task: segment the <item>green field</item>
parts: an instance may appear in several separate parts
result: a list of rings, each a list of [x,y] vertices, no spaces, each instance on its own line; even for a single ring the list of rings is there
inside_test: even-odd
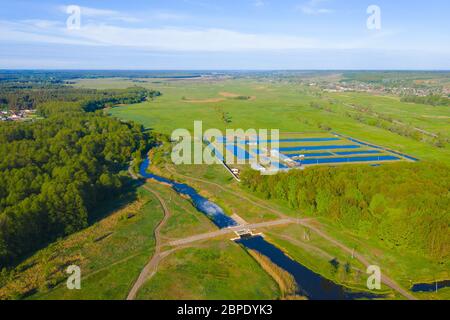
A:
[[[283,132],[323,132],[323,128],[330,129],[339,133],[404,152],[422,159],[450,162],[450,148],[448,142],[444,148],[437,148],[425,142],[418,141],[374,126],[361,123],[347,116],[346,113],[356,113],[349,105],[368,107],[383,115],[387,115],[397,121],[449,138],[450,114],[447,107],[436,107],[400,102],[400,98],[392,96],[377,96],[364,93],[331,93],[317,94],[300,84],[260,82],[249,80],[229,80],[217,82],[187,81],[146,82],[139,85],[162,91],[163,96],[155,100],[135,105],[115,107],[110,111],[113,116],[136,121],[158,132],[171,134],[174,129],[181,128],[193,130],[194,120],[203,120],[203,129],[216,128],[223,130],[230,128],[279,129]],[[93,80],[79,80],[76,86],[94,88],[122,88],[135,85],[132,81],[121,79],[97,79]],[[252,97],[248,100],[239,100],[229,97],[230,93]],[[314,108],[310,103],[318,103],[326,107],[320,109]],[[228,121],[224,121],[223,113],[227,115]]]
[[[364,93],[319,93],[299,84],[243,80],[229,80],[213,82],[193,81],[147,81],[139,84],[162,92],[163,96],[153,101],[127,106],[119,106],[108,110],[112,115],[122,119],[136,121],[157,132],[169,135],[174,129],[185,128],[192,131],[194,121],[203,120],[203,129],[217,128],[223,131],[228,128],[280,129],[284,134],[293,132],[311,137],[329,136],[329,130],[417,157],[423,161],[450,163],[450,148],[448,143],[441,147],[433,146],[426,138],[422,141],[369,124],[358,121],[350,115],[366,112],[365,116],[374,118],[373,112],[397,122],[448,138],[450,134],[448,129],[450,112],[444,107],[434,107],[400,102],[399,97],[387,96],[377,96]],[[248,222],[272,221],[280,217],[265,205],[292,217],[301,217],[302,213],[277,200],[264,200],[242,189],[221,165],[173,165],[170,161],[170,143],[155,150],[152,157],[156,160],[151,168],[153,172],[193,186],[204,196],[221,206],[228,215],[237,214]],[[215,264],[202,254],[219,243],[215,241],[194,248],[177,251],[163,261],[162,269],[147,283],[137,297],[144,299],[173,298],[225,298],[231,292],[216,278],[209,283],[193,286],[190,280],[208,266],[187,266],[185,260],[197,262],[202,261],[208,265]],[[363,267],[337,248],[314,236],[310,243],[301,243],[303,230],[292,226],[263,230],[272,241],[297,260],[317,272],[346,286],[360,289],[364,287]],[[448,278],[448,260],[442,264],[408,252],[390,251],[370,239],[363,239],[331,221],[320,219],[320,224],[328,233],[387,269],[387,273],[405,288],[409,288],[412,283],[425,282]],[[131,81],[121,79],[79,80],[77,86],[93,88],[121,88],[134,85]],[[329,263],[330,257],[336,258],[342,265],[349,263],[354,271],[348,274],[341,270],[333,270]],[[443,289],[436,293],[418,293],[417,297],[427,299],[448,299],[448,289]],[[173,283],[170,277],[178,274],[178,269],[185,270],[190,276],[180,283]],[[229,245],[222,244],[221,250],[234,251]],[[387,289],[390,299],[400,297]],[[190,288],[184,293],[176,293],[182,288]],[[236,96],[245,96],[249,99],[237,99]],[[322,105],[318,109],[313,103]],[[183,204],[176,204],[180,208],[184,208]],[[193,233],[200,229],[193,228]]]
[[[137,299],[151,300],[166,299],[184,300],[189,299],[224,300],[258,300],[277,299],[280,293],[277,285],[274,280],[260,268],[256,261],[238,245],[225,238],[197,244],[193,247],[178,250],[163,260],[156,275],[148,281],[140,290]]]

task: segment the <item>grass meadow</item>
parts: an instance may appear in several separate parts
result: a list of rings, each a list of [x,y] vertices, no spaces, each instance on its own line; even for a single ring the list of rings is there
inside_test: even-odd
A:
[[[378,127],[357,121],[347,115],[357,112],[354,108],[367,108],[370,117],[373,111],[380,115],[387,116],[400,123],[418,127],[431,133],[450,138],[450,115],[447,108],[404,103],[396,96],[377,96],[365,93],[320,93],[298,84],[250,80],[198,81],[145,80],[141,85],[161,91],[164,95],[156,100],[128,106],[119,106],[109,110],[111,115],[122,119],[135,121],[157,132],[170,135],[174,129],[184,128],[192,131],[194,121],[203,120],[203,129],[217,128],[223,131],[228,128],[279,129],[282,133],[301,132],[313,136],[322,136],[329,130],[412,155],[423,161],[434,161],[450,164],[450,144],[439,147]],[[244,251],[227,241],[212,241],[195,247],[176,251],[164,260],[158,273],[144,287],[138,295],[139,299],[159,299],[184,298],[188,299],[241,298],[274,298],[280,295],[279,289],[274,282]],[[257,202],[266,204],[292,217],[301,217],[302,213],[292,209],[280,201],[263,199],[242,189],[221,166],[191,165],[173,166],[167,154],[168,146],[164,146],[165,153],[156,151],[157,163],[151,168],[155,172],[178,181],[188,183],[206,197],[220,205],[228,215],[237,214],[249,223],[278,219],[277,215],[240,198],[235,195],[240,194]],[[306,242],[301,238],[304,231],[301,226],[293,225],[264,231],[272,242],[282,248],[291,256],[312,270],[351,288],[363,288],[366,278],[363,266],[319,237],[313,236]],[[438,264],[408,252],[389,251],[368,239],[363,239],[338,225],[321,218],[320,223],[328,233],[380,265],[383,270],[405,288],[409,288],[412,283],[448,279],[448,263]],[[94,79],[77,81],[77,86],[93,88],[122,88],[134,85],[131,81],[124,79]],[[166,235],[185,235],[176,226],[193,224],[191,233],[209,224],[186,216],[178,216],[162,231]],[[248,284],[243,292],[233,287],[227,287],[221,276],[245,283],[248,279],[260,284],[258,291]],[[449,299],[449,288],[433,293],[416,293],[417,297],[427,299]],[[188,205],[179,199],[170,204],[181,213]],[[342,267],[336,271],[330,264],[331,257],[337,259]],[[390,298],[401,298],[394,293],[383,288]],[[242,278],[249,270],[253,270],[254,275]],[[314,107],[314,103],[323,104],[325,108]],[[350,268],[349,273],[343,269],[347,263]],[[249,99],[237,99],[236,96],[245,96]],[[170,199],[176,195],[164,195]]]
[[[277,83],[249,80],[200,81],[196,80],[160,81],[148,81],[138,85],[162,91],[163,95],[155,100],[129,106],[119,106],[110,110],[111,114],[120,118],[138,122],[161,133],[171,134],[174,129],[185,128],[192,131],[194,120],[203,120],[203,129],[214,128],[222,130],[229,128],[279,129],[283,132],[323,132],[324,128],[410,154],[424,160],[450,162],[450,149],[449,144],[441,148],[397,134],[388,130],[358,122],[345,114],[355,112],[352,106],[366,107],[399,122],[450,138],[450,115],[447,107],[437,107],[401,102],[399,97],[389,96],[378,96],[365,93],[318,93],[295,83]],[[93,80],[79,80],[76,85],[81,87],[98,88],[122,88],[136,85],[131,81],[124,79],[95,79]],[[323,109],[314,108],[310,103],[321,103],[328,107]],[[252,98],[245,100],[236,99],[233,95],[247,96]]]

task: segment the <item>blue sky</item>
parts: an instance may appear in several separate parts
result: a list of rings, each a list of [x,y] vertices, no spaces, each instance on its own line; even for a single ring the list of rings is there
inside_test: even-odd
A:
[[[212,69],[383,69],[450,69],[450,0],[409,1],[405,0],[231,0],[130,0],[126,1],[106,0],[75,1],[71,2],[51,0],[30,1],[22,0],[8,1],[0,0],[0,68],[7,69],[39,68],[44,69]],[[67,29],[67,8],[70,4],[78,6],[81,11],[80,29]],[[370,15],[366,11],[371,4],[380,7],[381,29],[368,29],[367,22]]]

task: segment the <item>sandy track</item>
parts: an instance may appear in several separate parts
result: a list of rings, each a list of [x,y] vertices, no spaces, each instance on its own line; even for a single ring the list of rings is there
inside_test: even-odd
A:
[[[131,289],[127,297],[127,300],[134,300],[139,290],[145,282],[148,279],[154,275],[161,260],[163,258],[169,254],[169,252],[165,252],[161,253],[161,241],[160,232],[161,228],[165,225],[169,218],[171,214],[164,200],[158,193],[147,186],[144,185],[143,188],[150,192],[157,198],[161,205],[163,209],[164,213],[164,217],[155,229],[154,231],[155,243],[155,251],[151,259],[141,272],[138,278]]]
[[[203,240],[210,239],[237,232],[237,231],[245,229],[253,230],[257,229],[288,224],[294,223],[298,223],[298,219],[282,219],[278,220],[247,225],[243,226],[239,226],[222,229],[216,231],[203,234],[196,235],[182,239],[175,240],[166,244],[172,246],[181,246],[189,244],[195,242]]]

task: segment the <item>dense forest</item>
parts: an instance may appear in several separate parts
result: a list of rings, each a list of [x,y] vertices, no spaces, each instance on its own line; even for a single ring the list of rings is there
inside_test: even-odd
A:
[[[172,79],[195,78],[201,77],[203,75],[212,75],[217,74],[217,72],[193,71],[178,71],[134,70],[0,70],[0,82],[21,83],[58,84],[66,84],[78,79],[90,79],[113,78],[117,78],[134,80],[154,78],[155,79]]]
[[[27,83],[8,82],[0,83],[0,109],[7,109],[15,111],[29,109],[36,109],[39,105],[50,101],[55,102],[68,102],[83,101],[84,107],[89,111],[118,104],[127,104],[143,102],[148,99],[152,99],[160,95],[160,92],[139,87],[135,87],[124,90],[106,90],[102,91],[91,89],[79,89],[72,87],[54,84],[26,82]]]
[[[142,126],[132,123],[125,123],[105,115],[102,111],[90,112],[114,102],[132,103],[141,101],[147,97],[147,90],[140,88],[104,92],[93,92],[88,101],[83,90],[73,92],[74,101],[48,101],[37,105],[38,112],[46,118],[32,122],[7,122],[0,124],[0,268],[14,264],[26,255],[59,237],[64,236],[86,227],[94,211],[102,202],[118,194],[128,178],[123,172],[133,157],[139,157],[147,148],[152,139]],[[72,89],[60,89],[64,92]]]
[[[308,215],[325,217],[361,236],[370,238],[380,242],[386,247],[413,251],[439,260],[448,257],[450,241],[450,192],[450,169],[445,165],[425,163],[406,164],[400,163],[375,168],[367,166],[349,166],[336,168],[324,167],[315,167],[300,171],[292,171],[272,176],[263,176],[258,172],[250,170],[242,172],[241,178],[245,187],[266,197],[285,201],[293,208],[299,209]]]

